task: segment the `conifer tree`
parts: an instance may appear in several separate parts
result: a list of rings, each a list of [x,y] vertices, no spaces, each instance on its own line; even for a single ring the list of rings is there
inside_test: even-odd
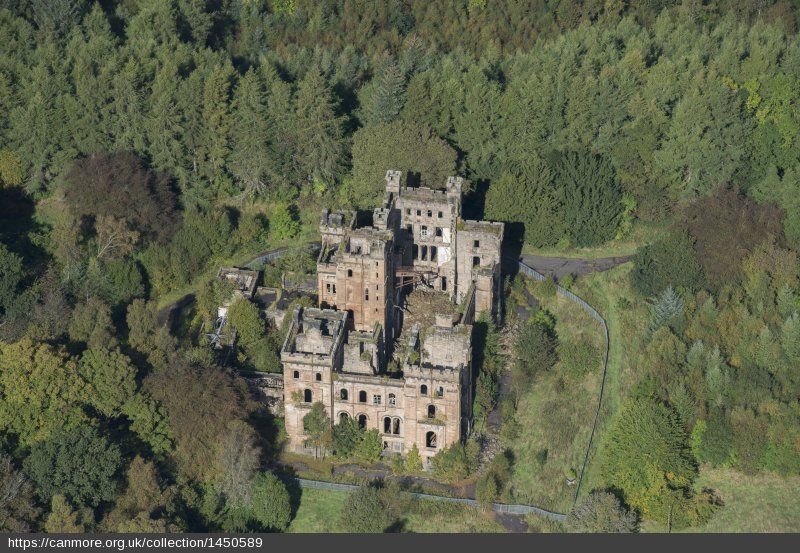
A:
[[[597,245],[613,238],[618,228],[622,211],[622,193],[613,168],[607,159],[588,153],[567,152],[558,156],[555,163],[555,175],[557,187],[564,192],[564,210],[562,214],[565,220],[569,222],[570,237],[575,245],[583,247]]]
[[[365,124],[370,125],[382,123],[389,123],[397,118],[403,106],[405,89],[405,77],[395,62],[389,61],[374,80],[374,84],[365,113]]]
[[[685,497],[690,497],[696,470],[689,446],[688,438],[671,411],[649,399],[639,399],[631,402],[620,412],[610,431],[602,462],[602,469],[606,483],[621,491],[627,504],[641,512],[644,517],[666,522],[671,515],[673,492],[680,492]]]
[[[294,101],[296,118],[294,122],[296,126],[298,167],[305,186],[312,184],[316,179],[327,185],[334,183],[340,176],[344,168],[345,142],[341,117],[336,114],[336,105],[332,91],[321,74],[316,69],[311,69],[300,83]]]
[[[115,149],[132,151],[141,154],[145,151],[147,143],[146,130],[146,109],[144,104],[145,86],[145,78],[140,63],[131,55],[125,61],[121,62],[117,72],[114,76],[111,84],[112,94],[111,112],[110,131],[113,136]]]
[[[210,182],[218,182],[230,151],[231,118],[230,111],[230,94],[234,71],[228,60],[212,68],[204,83],[202,116],[203,126],[203,174]]]
[[[663,326],[669,324],[682,314],[684,306],[682,299],[677,295],[670,285],[656,298],[651,309],[651,321],[648,330],[651,334]]]
[[[240,80],[235,92],[232,106],[233,120],[231,131],[231,151],[228,165],[243,192],[250,197],[263,196],[267,191],[270,160],[269,141],[270,133],[268,117],[268,94],[259,74],[252,67]]]
[[[91,154],[108,151],[112,143],[109,126],[112,98],[112,84],[113,74],[117,70],[118,46],[107,18],[99,4],[95,4],[94,8],[84,17],[83,24],[71,34],[66,53],[71,69],[71,79],[75,93],[67,96],[65,102],[71,139],[77,151],[83,154]]]
[[[784,353],[788,360],[793,363],[800,363],[800,316],[796,311],[784,321],[781,330],[781,345]]]
[[[148,138],[148,149],[155,167],[169,172],[179,178],[182,183],[186,183],[188,175],[182,162],[185,157],[184,152],[184,139],[183,118],[179,109],[176,94],[177,83],[180,83],[177,67],[172,63],[167,62],[155,76],[152,86],[150,95],[146,102],[150,109],[146,121],[146,134]]]

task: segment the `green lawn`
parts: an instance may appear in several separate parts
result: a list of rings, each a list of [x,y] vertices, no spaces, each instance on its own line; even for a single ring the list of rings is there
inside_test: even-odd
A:
[[[342,492],[314,489],[303,489],[299,506],[295,517],[291,522],[288,532],[297,533],[314,533],[339,532],[338,516],[344,504],[347,494]]]
[[[495,521],[491,513],[487,513],[472,507],[448,503],[430,501],[412,500],[408,512],[402,516],[402,531],[422,533],[489,533],[504,532],[503,527]],[[298,511],[288,530],[293,533],[326,533],[343,531],[339,523],[339,517],[348,493],[344,492],[314,489],[303,489]]]
[[[706,525],[692,531],[709,532],[800,532],[800,476],[784,477],[772,474],[746,475],[734,470],[703,468],[697,483],[698,488],[704,487],[714,489],[722,499],[724,504]]]

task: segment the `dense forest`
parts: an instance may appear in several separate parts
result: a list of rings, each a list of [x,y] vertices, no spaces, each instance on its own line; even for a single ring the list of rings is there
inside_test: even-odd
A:
[[[280,424],[259,414],[245,385],[204,348],[177,338],[158,322],[164,300],[198,283],[198,317],[213,308],[217,290],[203,278],[218,262],[299,239],[323,204],[367,208],[381,194],[386,168],[402,169],[410,182],[441,188],[447,175],[463,174],[471,183],[465,208],[469,215],[507,222],[512,247],[568,249],[600,247],[631,236],[638,225],[657,225],[664,232],[637,252],[630,278],[637,302],[651,306],[651,319],[639,336],[640,380],[611,427],[598,458],[611,498],[595,496],[585,510],[625,506],[639,517],[690,525],[713,511],[714,499],[692,491],[698,463],[788,474],[800,474],[800,41],[796,35],[800,4],[789,0],[542,0],[368,1],[256,0],[7,0],[0,2],[0,493],[0,531],[285,530],[290,521],[290,487],[268,470],[280,442]],[[525,383],[556,362],[558,347],[552,322],[544,315],[530,322],[519,337],[517,379]],[[242,307],[242,365],[277,371],[276,336]],[[500,457],[483,481],[498,497],[511,469]],[[651,450],[664,453],[658,463],[643,463]],[[459,463],[440,459],[440,475]],[[495,327],[483,321],[496,350]],[[447,455],[467,457],[466,446]],[[481,385],[495,389],[492,374]]]

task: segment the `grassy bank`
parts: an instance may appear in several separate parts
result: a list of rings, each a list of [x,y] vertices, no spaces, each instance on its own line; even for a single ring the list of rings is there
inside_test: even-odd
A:
[[[702,467],[696,485],[697,489],[708,488],[714,489],[724,503],[706,524],[700,527],[687,529],[687,532],[732,533],[765,533],[796,532],[800,531],[800,476],[784,477],[774,474],[747,475],[734,470]],[[652,523],[646,523],[641,530],[649,532],[663,532],[666,528]]]
[[[671,222],[666,221],[655,223],[637,221],[629,234],[619,240],[615,240],[593,247],[582,248],[572,247],[546,247],[540,248],[524,245],[522,252],[526,254],[556,257],[591,259],[632,255],[644,244],[652,242],[664,233]]]
[[[576,304],[560,296],[546,296],[540,292],[541,285],[526,280],[525,285],[542,306],[555,316],[559,347],[559,360],[553,370],[539,373],[529,388],[520,393],[516,414],[520,433],[511,446],[514,456],[514,470],[509,492],[512,501],[530,504],[565,513],[571,508],[575,488],[574,478],[581,466],[588,442],[600,387],[604,341],[600,325]],[[585,363],[568,362],[568,350],[574,351],[583,350]]]
[[[401,515],[401,529],[406,532],[427,533],[443,532],[448,533],[489,533],[504,532],[503,527],[494,519],[493,515],[469,506],[421,500],[412,500],[407,511]],[[341,532],[345,531],[340,522],[340,515],[348,494],[344,492],[314,489],[303,489],[299,507],[288,531],[294,533],[310,533]]]

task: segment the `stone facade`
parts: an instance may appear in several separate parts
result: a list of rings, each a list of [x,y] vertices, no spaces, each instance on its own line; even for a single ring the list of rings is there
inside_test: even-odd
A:
[[[415,444],[426,463],[438,452],[468,435],[472,418],[472,324],[475,312],[497,313],[501,287],[500,260],[503,224],[462,220],[461,216],[463,179],[450,176],[443,191],[402,186],[400,172],[388,170],[383,205],[373,211],[371,225],[358,227],[355,214],[323,212],[320,224],[322,242],[317,267],[319,308],[296,309],[280,354],[283,367],[285,424],[291,450],[307,453],[302,420],[315,402],[322,402],[333,424],[348,416],[366,428],[377,430],[382,436],[386,453],[407,454]],[[439,314],[423,328],[419,323],[404,329],[404,299],[417,288],[432,290],[454,309]],[[386,372],[391,360],[400,372]]]

